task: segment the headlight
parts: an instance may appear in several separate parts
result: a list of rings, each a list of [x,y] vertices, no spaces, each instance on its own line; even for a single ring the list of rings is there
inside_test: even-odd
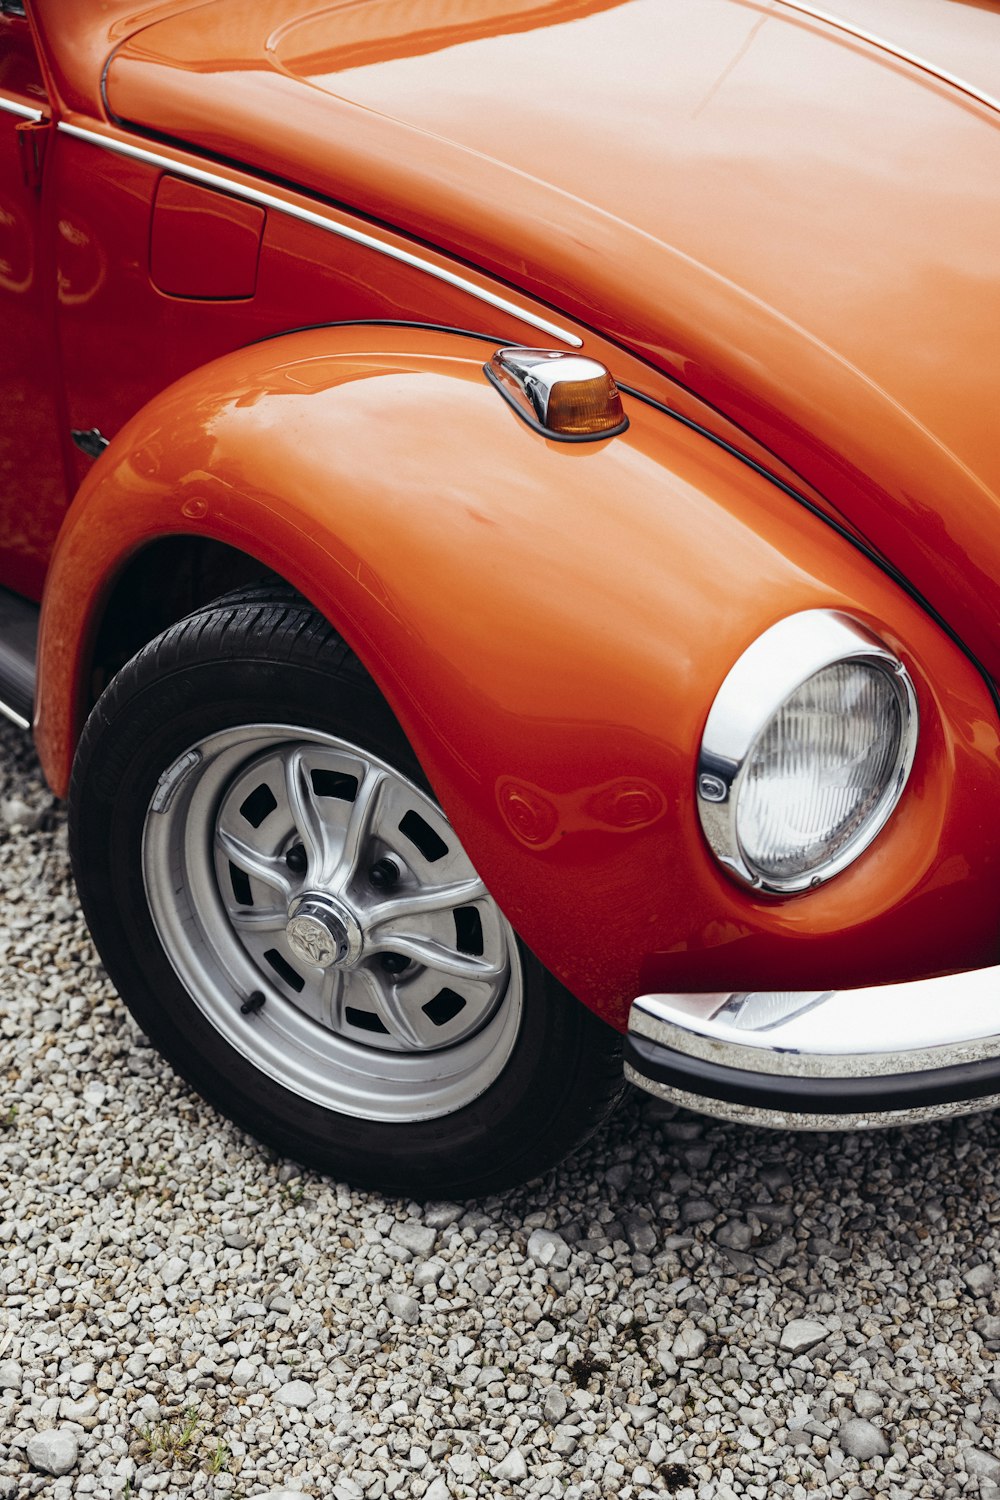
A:
[[[842,870],[871,843],[896,806],[912,766],[918,730],[917,699],[907,670],[888,648],[859,623],[833,611],[808,611],[786,618],[760,636],[737,661],[720,688],[706,723],[698,764],[697,799],[703,830],[717,858],[732,874],[760,890],[787,893],[814,887]]]

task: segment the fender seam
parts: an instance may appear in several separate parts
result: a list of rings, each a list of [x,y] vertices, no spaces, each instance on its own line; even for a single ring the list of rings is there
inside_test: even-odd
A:
[[[869,543],[755,460],[689,417],[632,387],[618,383],[619,390],[668,416],[682,425],[704,437],[767,480],[837,534],[876,567],[909,597],[959,649],[981,677],[990,695],[996,714],[1000,720],[1000,690],[986,667],[930,602],[902,572]]]

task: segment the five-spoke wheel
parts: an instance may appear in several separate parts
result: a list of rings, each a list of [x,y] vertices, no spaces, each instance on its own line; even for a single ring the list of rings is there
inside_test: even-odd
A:
[[[354,1182],[394,1192],[466,1196],[507,1186],[549,1167],[606,1115],[621,1091],[620,1039],[563,989],[518,940],[429,788],[401,729],[361,664],[303,599],[281,586],[231,595],[171,626],[119,671],[91,715],[78,749],[71,794],[71,842],[75,873],[93,935],[118,989],[150,1038],[204,1096],[271,1147]]]
[[[180,978],[212,1024],[246,1058],[278,1082],[331,1109],[344,1110],[375,1120],[409,1120],[444,1115],[473,1100],[503,1070],[518,1032],[522,991],[520,958],[512,934],[438,806],[414,782],[369,752],[307,728],[257,725],[225,730],[191,745],[164,774],[145,819],[142,874],[154,924]]]

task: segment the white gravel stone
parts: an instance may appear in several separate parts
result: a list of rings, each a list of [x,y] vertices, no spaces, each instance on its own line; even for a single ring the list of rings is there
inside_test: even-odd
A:
[[[495,1470],[496,1477],[502,1481],[511,1482],[518,1482],[526,1478],[528,1474],[528,1468],[523,1454],[517,1449],[511,1449],[507,1455],[497,1466]]]
[[[92,1394],[79,1400],[74,1400],[70,1398],[63,1398],[59,1406],[59,1417],[65,1420],[82,1424],[90,1421],[95,1417],[99,1406],[98,1398]]]
[[[975,1448],[965,1447],[960,1453],[960,1459],[965,1472],[974,1477],[994,1483],[1000,1483],[1000,1459],[987,1451]]]
[[[426,1205],[423,1212],[423,1220],[429,1226],[438,1230],[446,1228],[457,1222],[462,1216],[463,1210],[461,1206],[450,1202],[438,1202]]]
[[[885,1404],[883,1397],[873,1391],[860,1389],[854,1393],[852,1402],[855,1413],[862,1418],[869,1419],[882,1413]]]
[[[44,809],[37,807],[33,807],[20,798],[4,798],[0,803],[0,819],[7,828],[14,829],[18,828],[26,831],[34,831],[39,827],[44,816]]]
[[[447,1268],[445,1262],[434,1257],[417,1265],[413,1272],[413,1283],[416,1288],[422,1288],[426,1286],[435,1286],[439,1283]]]
[[[561,1422],[566,1413],[568,1405],[565,1395],[557,1386],[550,1386],[545,1393],[542,1405],[543,1413],[547,1421],[554,1424]]]
[[[753,1231],[749,1225],[737,1219],[727,1221],[719,1230],[716,1235],[716,1243],[721,1246],[739,1251],[747,1251],[753,1242]]]
[[[0,725],[0,796],[46,812],[36,831],[4,826],[0,846],[0,944],[7,976],[0,996],[0,1500],[123,1500],[126,1484],[135,1500],[288,1500],[295,1493],[321,1500],[443,1500],[661,1498],[668,1492],[690,1500],[921,1500],[927,1495],[1000,1500],[993,1451],[1000,1414],[997,1303],[1000,1180],[995,1119],[977,1117],[891,1133],[805,1137],[696,1119],[637,1097],[566,1165],[516,1192],[470,1204],[387,1201],[270,1157],[182,1086],[128,1019],[93,953],[68,882],[63,816],[42,786],[26,739]],[[65,1427],[79,1446],[76,1467],[59,1477],[33,1467],[27,1444]],[[866,1460],[846,1452],[842,1431],[853,1418],[870,1424],[888,1449]],[[304,1407],[279,1398],[299,1382],[312,1394]],[[164,1454],[188,1430],[182,1462]]]
[[[697,1359],[703,1354],[707,1344],[707,1334],[699,1328],[693,1326],[689,1326],[681,1329],[674,1341],[672,1348],[672,1352],[675,1358],[682,1361]]]
[[[188,1263],[179,1257],[170,1257],[165,1263],[160,1273],[160,1279],[165,1287],[170,1287],[176,1285],[184,1277],[188,1270]]]
[[[842,1422],[838,1432],[838,1441],[846,1454],[865,1462],[877,1456],[886,1456],[889,1451],[889,1446],[882,1432],[869,1421],[859,1417],[854,1417]]]
[[[655,1250],[657,1243],[657,1234],[652,1224],[638,1213],[624,1213],[621,1218],[627,1241],[633,1250],[639,1253],[647,1254]]]
[[[286,1406],[302,1410],[308,1409],[317,1400],[315,1388],[307,1382],[302,1380],[292,1380],[281,1385],[275,1393],[274,1399],[279,1403]]]
[[[797,1251],[797,1244],[793,1236],[785,1234],[780,1236],[768,1244],[758,1248],[755,1252],[761,1260],[766,1262],[777,1270],[783,1267]]]
[[[420,1322],[420,1304],[413,1297],[403,1293],[390,1293],[386,1300],[386,1306],[391,1314],[405,1324],[414,1325]]]
[[[681,1204],[680,1217],[682,1224],[691,1225],[714,1219],[717,1213],[717,1208],[710,1200],[703,1198],[691,1198],[686,1200]]]
[[[981,1264],[964,1273],[964,1280],[966,1285],[975,1296],[987,1296],[994,1290],[995,1280],[993,1269],[989,1265]]]
[[[250,1359],[242,1358],[234,1365],[231,1378],[233,1384],[242,1387],[249,1387],[256,1379],[258,1374],[257,1367]]]
[[[415,1254],[424,1256],[429,1254],[433,1249],[438,1236],[437,1229],[410,1219],[393,1225],[390,1231],[390,1239]]]
[[[527,1254],[536,1265],[547,1268],[564,1269],[570,1264],[571,1254],[569,1246],[560,1234],[541,1228],[533,1230],[527,1244]]]
[[[54,1476],[67,1475],[76,1465],[79,1458],[79,1442],[75,1433],[59,1428],[37,1433],[28,1440],[26,1450],[29,1463],[38,1471]]]
[[[780,1347],[796,1355],[803,1353],[829,1336],[830,1330],[826,1324],[810,1319],[793,1319],[783,1327],[780,1339]]]

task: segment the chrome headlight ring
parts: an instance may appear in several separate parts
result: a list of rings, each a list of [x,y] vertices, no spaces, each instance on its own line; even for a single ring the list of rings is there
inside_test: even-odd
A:
[[[695,796],[703,831],[717,859],[731,875],[758,891],[787,895],[815,887],[842,871],[874,840],[896,807],[912,767],[918,735],[918,700],[908,671],[891,650],[861,623],[835,610],[809,610],[789,616],[763,633],[739,658],[720,687],[707,719],[698,760]],[[801,833],[801,848],[796,855],[793,840]]]

